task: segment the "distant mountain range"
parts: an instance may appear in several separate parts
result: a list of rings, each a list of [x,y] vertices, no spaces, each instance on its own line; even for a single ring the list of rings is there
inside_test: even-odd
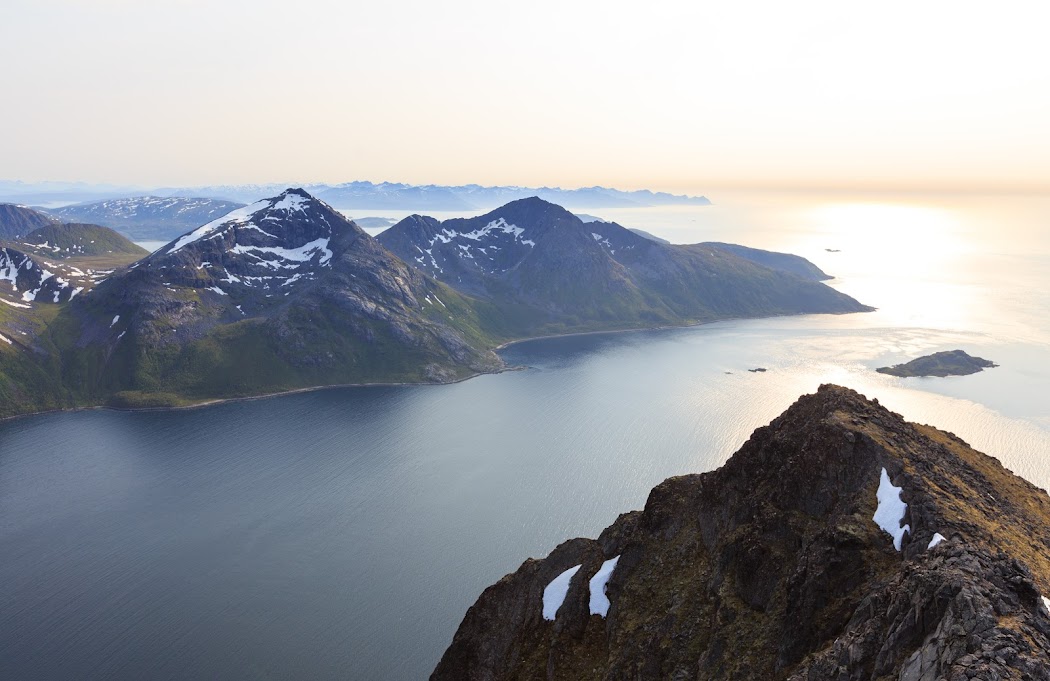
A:
[[[535,196],[568,207],[599,208],[668,205],[706,205],[710,203],[704,196],[676,195],[646,190],[626,191],[597,186],[573,189],[552,187],[484,186],[472,184],[456,186],[407,184],[403,183],[355,181],[341,184],[308,184],[303,188],[338,209],[372,209],[442,211],[454,210],[467,211],[487,210],[517,199]],[[95,203],[107,200],[148,196],[171,198],[197,197],[246,204],[280,193],[287,184],[215,185],[211,186],[150,188],[74,183],[28,183],[0,181],[0,200],[46,206],[79,203]],[[95,216],[79,214],[68,219],[97,220]]]
[[[311,184],[303,188],[338,209],[411,210],[442,211],[458,210],[471,211],[492,208],[514,200],[535,196],[568,207],[598,208],[667,205],[709,205],[707,198],[648,191],[625,191],[597,186],[574,189],[551,187],[486,186],[476,185],[447,186],[441,185],[413,185],[401,183],[356,181],[342,184]],[[280,185],[233,185],[158,189],[156,195],[192,195],[236,201],[249,202],[280,191]]]
[[[545,334],[688,324],[735,317],[804,313],[865,311],[871,309],[817,281],[824,273],[791,271],[765,251],[735,253],[719,244],[672,246],[647,239],[612,223],[585,223],[563,208],[538,198],[519,199],[478,218],[441,221],[415,214],[374,238],[325,202],[300,189],[290,189],[213,219],[148,255],[109,229],[92,225],[48,223],[28,236],[5,243],[0,273],[0,416],[44,409],[104,404],[130,407],[171,406],[335,384],[387,382],[446,382],[501,369],[502,362],[492,349],[506,341]]]
[[[60,222],[82,222],[109,227],[136,241],[167,241],[197,226],[257,200],[280,193],[285,185],[233,185],[154,188],[144,192],[141,188],[87,185],[76,183],[50,183],[30,184],[0,181],[0,201],[17,201],[34,205],[38,211]],[[456,211],[475,213],[519,199],[535,196],[567,207],[598,208],[667,205],[709,205],[707,198],[647,191],[624,191],[601,187],[573,189],[467,185],[460,186],[414,185],[395,183],[352,182],[341,184],[312,184],[304,189],[339,210]],[[365,218],[359,225],[373,230],[393,223],[385,218]],[[0,232],[0,238],[9,238],[18,234]],[[22,235],[39,225],[22,228]],[[5,220],[0,207],[0,230]]]
[[[135,240],[170,240],[184,232],[242,207],[242,203],[205,198],[140,196],[105,200],[97,202],[40,210],[64,222],[84,222],[105,225]]]

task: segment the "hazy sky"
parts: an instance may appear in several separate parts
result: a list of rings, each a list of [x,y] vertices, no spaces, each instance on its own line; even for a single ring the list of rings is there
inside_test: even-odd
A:
[[[692,191],[735,185],[1050,188],[1050,3],[1038,2],[690,2],[505,2],[457,0],[396,2],[232,0],[4,0],[0,24],[0,128],[3,132],[0,179],[102,181],[150,185],[371,179],[409,182],[642,187]]]

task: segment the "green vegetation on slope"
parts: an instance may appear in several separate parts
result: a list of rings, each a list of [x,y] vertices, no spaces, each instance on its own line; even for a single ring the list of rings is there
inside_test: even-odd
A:
[[[71,223],[67,224],[49,224],[33,231],[20,239],[22,245],[33,246],[32,252],[49,257],[62,259],[79,256],[102,256],[123,254],[133,256],[137,259],[147,256],[149,252],[138,246],[120,234],[109,228],[91,224]]]
[[[12,342],[0,341],[0,418],[26,413],[50,410],[72,406],[71,401],[59,378],[60,370],[55,349],[46,342],[42,344],[36,342],[39,333],[44,330],[59,306],[49,306],[38,311],[15,308],[0,303],[0,335]]]

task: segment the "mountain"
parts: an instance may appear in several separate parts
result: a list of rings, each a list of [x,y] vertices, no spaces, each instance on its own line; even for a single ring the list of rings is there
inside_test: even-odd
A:
[[[364,229],[371,229],[382,230],[387,228],[399,221],[395,219],[380,217],[369,217],[355,218],[357,217],[351,219],[357,224]]]
[[[301,190],[290,190],[234,211],[183,236],[126,269],[116,273],[68,306],[50,327],[62,354],[63,380],[78,401],[135,406],[166,405],[344,383],[389,382],[444,382],[501,367],[499,359],[486,348],[494,344],[480,329],[471,306],[453,290],[406,266],[340,213]]]
[[[303,186],[312,194],[340,209],[378,210],[472,211],[486,209],[520,199],[535,196],[569,207],[599,208],[668,205],[707,205],[711,202],[704,197],[680,195],[645,190],[625,191],[600,186],[572,189],[552,187],[484,186],[474,184],[455,186],[433,185],[413,185],[404,183],[357,181],[339,184],[313,184]],[[250,202],[279,191],[282,185],[228,185],[157,189],[157,195],[183,195],[187,193],[232,201]]]
[[[106,256],[117,254],[132,256],[136,259],[146,256],[149,252],[135,244],[112,229],[98,225],[77,223],[52,223],[35,230],[18,240],[20,245],[35,253],[52,258],[65,259],[80,256]]]
[[[352,182],[328,187],[314,189],[321,198],[341,208],[372,209],[399,209],[408,210],[425,208],[429,210],[472,210],[477,207],[473,202],[456,192],[454,188],[429,185],[419,186],[395,183]]]
[[[670,241],[662,238],[640,229],[634,228],[627,228],[633,233],[639,236],[664,244],[671,244]],[[574,213],[579,219],[585,223],[592,223],[596,222],[601,223],[606,223],[609,222],[599,217],[583,213]]]
[[[91,225],[47,223],[21,239],[0,243],[0,417],[29,412],[72,406],[69,389],[62,385],[60,351],[52,336],[52,325],[70,301],[85,293],[120,269],[143,257],[147,252],[107,228]]]
[[[0,418],[22,413],[54,409],[70,406],[68,390],[62,385],[59,354],[51,339],[49,326],[66,304],[110,275],[114,269],[138,258],[137,254],[84,255],[75,253],[56,253],[44,247],[12,241],[0,244]],[[49,225],[32,232],[36,234],[54,230],[73,231],[76,226]],[[77,241],[72,242],[70,248],[75,248]]]
[[[546,559],[528,561],[485,591],[468,612],[432,676],[433,680],[572,679],[674,679],[865,680],[1048,679],[1050,670],[1050,497],[950,433],[911,423],[851,390],[823,385],[816,394],[804,396],[769,425],[761,428],[716,472],[670,478],[653,489],[643,509],[622,515],[596,539],[574,539],[559,545]]]
[[[84,287],[74,286],[71,274],[61,271],[56,272],[47,268],[60,269],[51,263],[42,263],[25,252],[10,247],[0,246],[0,298],[7,306],[25,309],[30,307],[27,303],[35,301],[56,303],[65,302],[82,291]]]
[[[401,259],[465,294],[493,303],[490,321],[500,333],[512,337],[574,331],[687,324],[734,317],[825,312],[839,313],[871,310],[855,300],[807,277],[761,264],[721,247],[703,244],[682,246],[658,243],[611,222],[584,222],[563,208],[535,197],[514,201],[481,217],[441,221],[420,215],[411,216],[381,233],[376,239]],[[795,258],[781,254],[765,253],[770,260]]]
[[[634,228],[629,228],[629,231],[637,235],[665,245],[669,245],[672,243],[665,239],[656,236],[646,231],[640,229]]]
[[[537,198],[515,201],[481,218],[443,221],[415,215],[374,238],[325,202],[300,189],[290,189],[207,222],[147,256],[101,226],[49,226],[23,241],[6,245],[0,271],[0,332],[7,340],[0,353],[0,417],[40,409],[107,404],[126,407],[171,406],[339,384],[452,381],[504,367],[491,349],[508,340],[553,333],[675,325],[732,317],[809,312],[849,312],[870,309],[820,283],[769,268],[710,246],[669,246],[645,239],[613,223],[585,224],[566,210]]]
[[[732,244],[716,242],[707,242],[703,245],[713,247],[728,252],[769,268],[799,276],[810,280],[819,281],[833,279],[808,260],[797,255],[773,252]]]
[[[711,201],[702,196],[675,195],[662,192],[653,192],[648,190],[626,191],[597,186],[574,189],[566,189],[555,187],[530,188],[526,187],[482,187],[475,184],[451,188],[479,207],[491,206],[534,196],[567,207],[597,208],[651,206],[668,205],[709,205]]]
[[[253,184],[229,185],[207,185],[191,187],[165,187],[156,189],[151,192],[154,196],[171,197],[192,195],[238,203],[245,205],[259,200],[263,198],[277,195],[294,183],[257,183]],[[302,184],[300,188],[314,195],[332,185],[316,184]]]
[[[236,202],[206,198],[140,196],[128,198],[119,198],[89,203],[76,204],[47,210],[49,214],[65,222],[92,223],[112,228],[135,240],[170,240],[191,229],[222,216],[244,205]]]
[[[49,222],[21,238],[0,244],[0,302],[18,309],[31,309],[34,303],[65,303],[83,291],[89,290],[119,267],[126,266],[149,253],[110,229],[96,225],[66,224]]]
[[[598,208],[673,205],[707,205],[711,202],[703,196],[677,195],[646,190],[627,191],[598,186],[579,188],[461,185],[413,185],[404,183],[356,181],[336,184],[315,183],[302,185],[305,190],[340,209],[376,209],[442,211],[446,210],[469,211],[485,210],[514,200],[535,196],[569,207]],[[245,204],[279,193],[290,183],[164,187],[147,190],[141,187],[56,182],[32,183],[0,181],[0,200],[47,205],[102,202],[106,200],[136,197],[148,192],[154,197],[201,197]],[[100,216],[70,213],[65,220],[97,223],[124,230],[124,225],[111,223]],[[134,239],[154,238],[132,234]]]
[[[55,224],[56,220],[40,212],[23,205],[0,203],[0,240],[9,240],[22,236],[42,227]]]

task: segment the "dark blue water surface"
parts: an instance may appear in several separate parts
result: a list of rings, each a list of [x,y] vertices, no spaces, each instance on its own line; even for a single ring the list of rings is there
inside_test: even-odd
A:
[[[533,367],[447,386],[338,389],[175,412],[132,413],[97,411],[45,415],[0,423],[0,677],[7,679],[420,679],[429,675],[469,606],[487,585],[572,536],[595,536],[620,513],[643,505],[650,488],[668,475],[713,469],[758,426],[826,379],[853,383],[909,416],[948,427],[966,437],[1001,438],[1009,452],[1045,451],[1046,432],[1030,424],[1025,429],[974,403],[910,390],[856,362],[857,348],[875,348],[884,331],[857,330],[851,318],[807,318],[717,324],[697,329],[555,339],[511,347],[506,359]],[[955,389],[1005,394],[1012,375],[1007,367],[958,382]]]
[[[0,424],[0,678],[326,678],[421,679],[431,671],[469,605],[487,584],[572,535],[597,532],[624,510],[625,495],[642,504],[655,475],[624,475],[622,441],[638,417],[623,399],[603,414],[603,386],[553,368],[477,378],[454,386],[340,389],[177,412],[130,413],[99,411],[46,415]],[[566,369],[602,351],[600,342],[583,340],[557,344],[541,352]],[[575,492],[580,484],[599,494]]]

